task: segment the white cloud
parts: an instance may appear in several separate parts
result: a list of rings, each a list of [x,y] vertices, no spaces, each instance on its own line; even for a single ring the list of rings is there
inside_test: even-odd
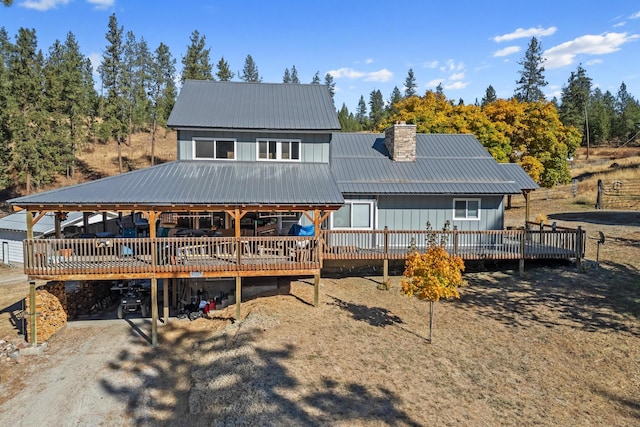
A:
[[[468,84],[467,82],[457,81],[453,81],[455,82],[450,82],[445,84],[443,89],[448,90],[458,90],[466,88]]]
[[[336,70],[330,70],[326,72],[336,79],[344,78],[353,79],[362,78],[365,74],[365,73],[357,71],[351,68],[344,67]]]
[[[549,69],[557,68],[568,65],[573,63],[577,55],[581,54],[588,55],[600,55],[609,54],[619,50],[623,44],[639,39],[640,35],[629,35],[626,33],[607,33],[600,35],[585,35],[551,48],[542,54],[546,58],[545,67]]]
[[[640,17],[640,11],[639,11],[637,12],[636,12],[630,16],[630,19],[639,19]]]
[[[370,72],[364,72],[355,70],[347,67],[344,67],[339,69],[326,71],[334,78],[337,79],[362,79],[365,81],[386,82],[393,78],[393,73],[386,69],[382,69],[378,71]]]
[[[433,69],[437,68],[439,64],[439,61],[435,60],[434,61],[426,62],[422,63],[424,68]]]
[[[464,69],[464,62],[456,63],[454,60],[450,59],[446,62],[446,64],[440,67],[440,71],[445,72],[449,72],[458,71]]]
[[[603,60],[598,58],[599,59],[596,59],[590,60],[585,63],[588,67],[589,66],[600,64],[603,63]]]
[[[557,27],[552,27],[546,28],[539,27],[535,28],[531,28],[527,29],[519,28],[514,31],[514,32],[494,37],[493,40],[498,43],[506,41],[511,41],[517,39],[524,38],[539,37],[548,36],[553,34],[557,31]]]
[[[25,0],[18,5],[26,8],[41,11],[46,11],[55,8],[59,5],[65,5],[69,3],[69,0]]]
[[[88,3],[91,4],[95,5],[97,9],[107,9],[113,6],[115,2],[115,0],[87,0]]]
[[[427,88],[434,88],[441,84],[445,82],[445,79],[434,79],[427,82],[426,85]]]
[[[465,73],[463,72],[459,72],[461,73],[455,73],[450,76],[449,75],[449,80],[455,81],[462,80],[464,79]]]
[[[386,69],[383,69],[378,71],[366,73],[366,78],[364,79],[365,81],[386,82],[392,79],[394,74],[390,71]]]
[[[624,21],[617,23],[612,26],[615,28],[624,27],[626,24],[626,22]]]
[[[503,49],[494,52],[493,57],[502,57],[511,55],[520,51],[522,47],[518,46],[510,46]]]
[[[370,64],[374,62],[374,60],[370,58],[368,58],[365,60],[365,64]]]

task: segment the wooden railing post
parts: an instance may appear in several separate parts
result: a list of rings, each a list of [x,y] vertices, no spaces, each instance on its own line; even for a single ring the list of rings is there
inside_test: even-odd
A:
[[[456,256],[458,255],[459,241],[459,236],[457,226],[456,227],[454,224],[452,234],[453,232],[453,255]]]
[[[520,248],[519,269],[519,274],[521,277],[524,273],[525,248],[526,244],[525,246],[526,236],[528,232],[527,228],[520,233],[521,238],[520,241]]]
[[[383,266],[383,284],[386,285],[388,281],[389,260],[388,255],[388,239],[389,231],[388,226],[385,226],[383,232],[383,249],[384,253]]]
[[[584,238],[584,234],[581,226],[578,226],[578,228],[576,232],[576,246],[575,250],[576,260],[576,268],[580,269],[582,255],[583,255]]]

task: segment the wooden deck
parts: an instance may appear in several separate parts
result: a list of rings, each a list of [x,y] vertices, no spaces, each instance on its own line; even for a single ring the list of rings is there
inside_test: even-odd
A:
[[[180,278],[312,275],[319,274],[324,260],[405,260],[408,248],[413,247],[421,251],[426,248],[429,235],[426,231],[365,230],[361,231],[323,230],[318,238],[281,236],[247,237],[119,238],[69,239],[31,239],[24,242],[25,273],[32,279],[61,280],[84,280],[134,278]],[[461,231],[439,232],[435,234],[436,241],[444,245],[450,253],[458,255],[466,260],[549,259],[580,259],[584,257],[585,234],[583,230],[558,229],[550,230],[535,230]]]

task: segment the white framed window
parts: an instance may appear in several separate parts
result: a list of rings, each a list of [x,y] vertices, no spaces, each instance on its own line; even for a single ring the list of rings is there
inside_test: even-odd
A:
[[[481,206],[480,199],[454,199],[453,214],[453,220],[480,220],[480,208]]]
[[[257,142],[257,159],[263,161],[275,160],[286,161],[300,161],[300,150],[301,144],[300,140],[263,139],[259,139]]]
[[[232,160],[236,158],[236,140],[232,139],[195,138],[192,141],[193,159],[203,159],[207,160],[218,159]]]
[[[374,201],[370,200],[346,200],[344,206],[331,214],[331,229],[374,229]]]

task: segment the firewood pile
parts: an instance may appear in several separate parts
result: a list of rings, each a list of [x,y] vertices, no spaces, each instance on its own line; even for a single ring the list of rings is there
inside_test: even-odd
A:
[[[58,298],[46,290],[37,290],[35,296],[36,326],[36,338],[39,343],[46,341],[55,333],[66,325],[67,321],[67,314],[63,308]],[[26,296],[26,302],[27,336],[28,342],[33,342],[31,335],[31,311],[29,294]]]
[[[112,282],[94,282],[82,282],[74,289],[70,289],[66,291],[66,309],[69,319],[74,319],[79,316],[92,314],[106,308],[105,300],[108,304],[112,298],[110,298]]]

